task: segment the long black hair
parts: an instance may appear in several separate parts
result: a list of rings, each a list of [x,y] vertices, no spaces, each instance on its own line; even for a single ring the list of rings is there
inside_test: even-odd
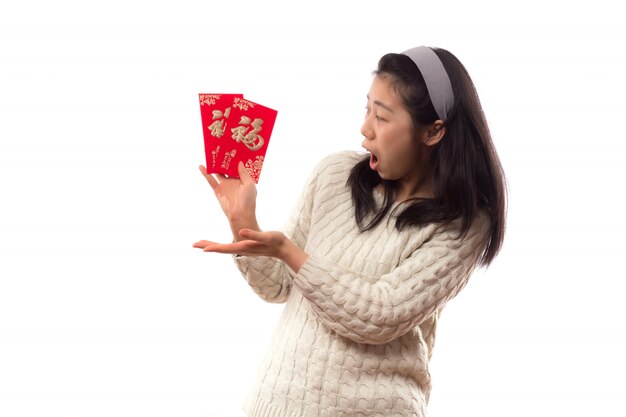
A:
[[[396,218],[396,228],[400,230],[410,226],[417,226],[433,223],[448,223],[457,219],[462,220],[459,238],[465,236],[479,210],[484,209],[491,219],[489,236],[478,265],[488,266],[499,252],[504,236],[506,211],[506,181],[475,87],[466,69],[456,57],[445,49],[432,48],[441,61],[449,76],[454,94],[454,103],[447,117],[444,136],[430,151],[425,171],[432,175],[434,187],[434,198],[415,198]],[[416,129],[432,124],[439,119],[431,101],[422,74],[407,55],[391,53],[382,57],[374,74],[388,78],[411,116]],[[362,231],[374,228],[384,219],[393,206],[396,185],[395,181],[382,179],[377,172],[369,169],[369,156],[354,166],[348,180],[355,206],[355,214],[357,222]],[[374,197],[374,190],[380,183],[385,191],[382,206],[377,206]]]

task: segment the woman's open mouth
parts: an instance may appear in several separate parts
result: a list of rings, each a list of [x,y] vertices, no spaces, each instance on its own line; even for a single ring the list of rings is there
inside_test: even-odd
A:
[[[378,160],[377,156],[372,153],[370,153],[370,167],[371,169],[376,171],[378,167],[379,160]]]

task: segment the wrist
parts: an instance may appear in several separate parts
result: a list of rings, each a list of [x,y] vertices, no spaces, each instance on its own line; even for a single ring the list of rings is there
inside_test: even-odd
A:
[[[279,259],[289,267],[296,273],[297,273],[308,258],[308,254],[292,241],[285,236],[283,241],[279,248],[279,252],[276,257]]]
[[[235,221],[230,221],[230,226],[233,237],[235,241],[239,241],[244,240],[239,234],[240,229],[249,229],[255,231],[261,231],[261,230],[255,218],[251,219],[243,219]]]
[[[256,212],[255,207],[250,208],[252,209],[246,210],[238,210],[227,213],[227,218],[229,222],[234,223],[243,223],[256,222]]]

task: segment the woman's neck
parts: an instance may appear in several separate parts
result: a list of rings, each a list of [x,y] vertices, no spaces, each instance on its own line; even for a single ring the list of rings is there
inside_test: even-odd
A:
[[[401,203],[412,199],[425,198],[430,199],[434,198],[434,189],[431,183],[422,185],[418,187],[408,187],[404,184],[400,182],[396,182],[393,193],[393,199],[395,203]],[[374,189],[382,195],[385,193],[385,188],[381,182]]]
[[[434,190],[433,181],[424,176],[419,177],[411,180],[403,179],[399,180],[396,185],[396,191],[393,199],[397,202],[403,202],[411,199],[424,198],[434,198]]]

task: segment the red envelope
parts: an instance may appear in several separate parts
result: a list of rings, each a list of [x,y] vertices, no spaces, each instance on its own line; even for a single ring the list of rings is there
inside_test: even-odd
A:
[[[215,168],[218,158],[218,154],[222,145],[224,135],[228,130],[231,123],[230,113],[234,98],[243,98],[243,94],[199,94],[199,99],[205,149],[206,163],[207,173],[216,173]]]
[[[228,117],[228,128],[224,130],[219,143],[219,149],[213,169],[215,172],[227,175],[231,177],[239,178],[238,169],[238,162],[243,162],[254,182],[258,183],[267,150],[277,115],[277,111],[249,100],[233,96]]]

